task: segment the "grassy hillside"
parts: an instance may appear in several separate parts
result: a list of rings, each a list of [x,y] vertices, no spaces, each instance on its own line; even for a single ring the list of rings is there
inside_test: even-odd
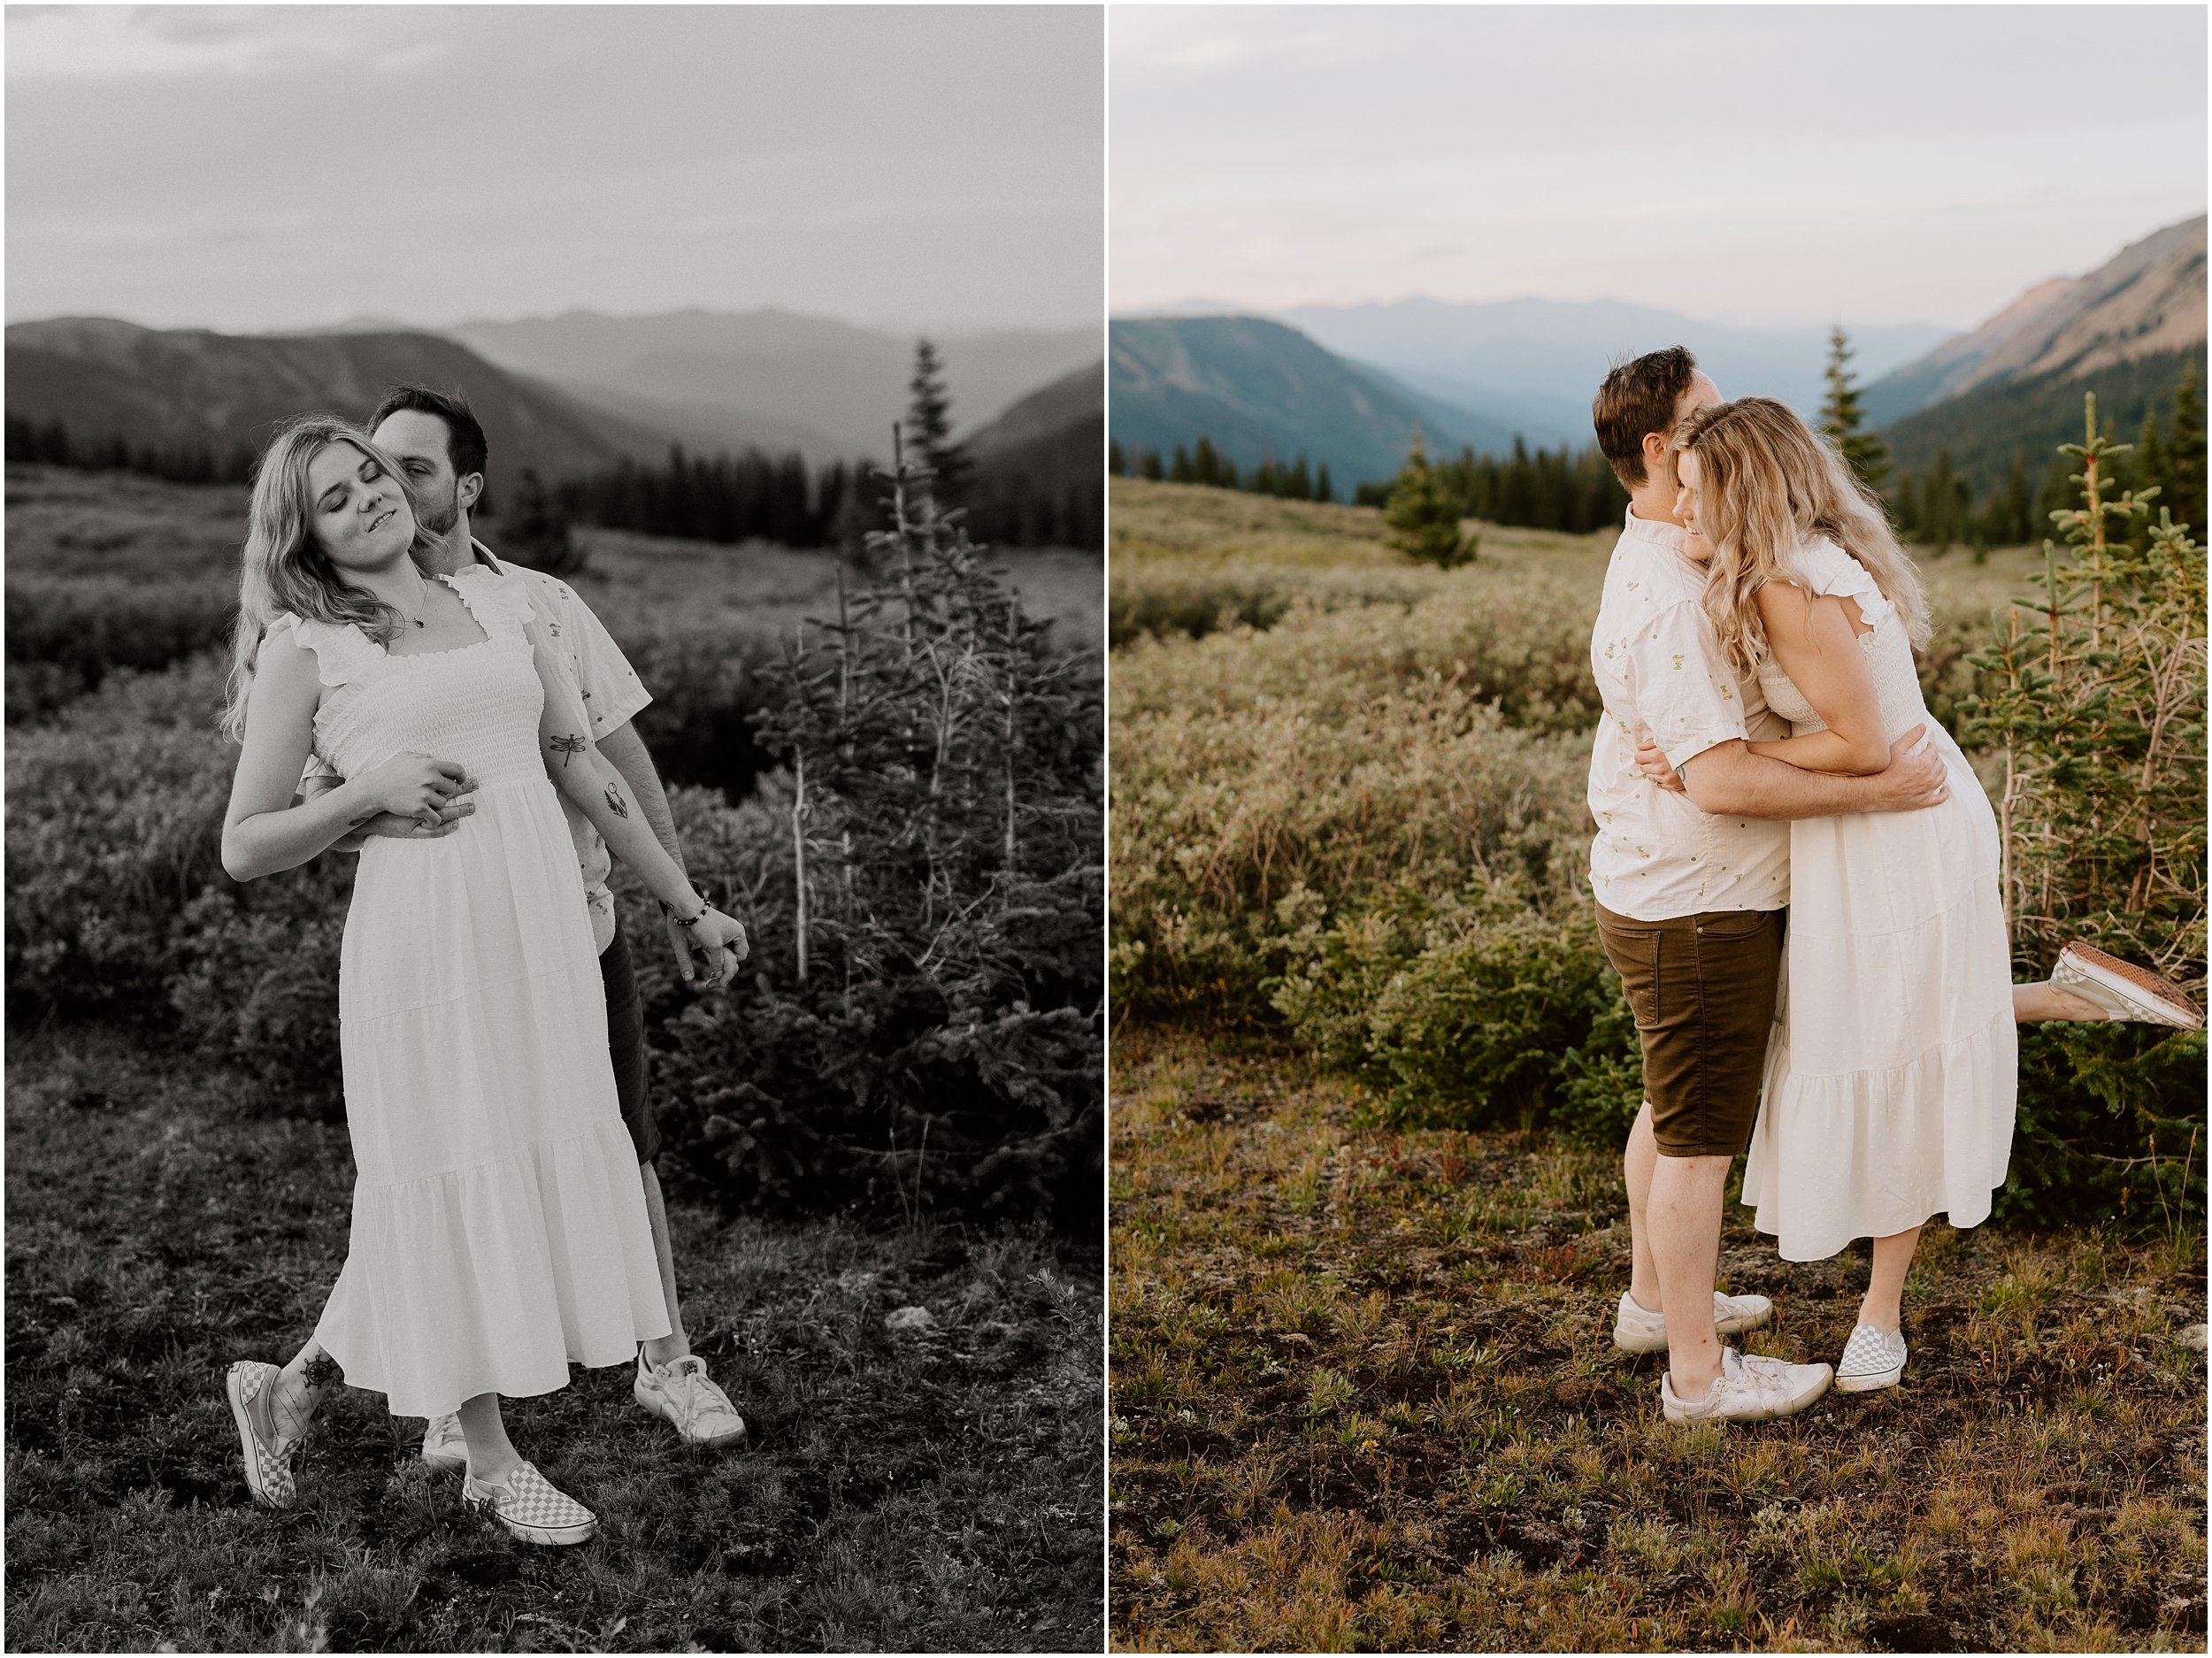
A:
[[[2083,393],[2096,392],[2101,421],[2108,421],[2120,441],[2133,441],[2147,412],[2157,412],[2162,426],[2170,420],[2174,390],[2193,364],[2202,380],[2203,353],[2200,350],[2162,354],[2104,368],[2084,380],[2062,372],[1984,386],[1897,420],[1882,433],[1892,448],[1893,472],[1926,472],[1940,450],[1947,452],[1955,473],[1967,479],[1978,500],[2002,486],[2015,457],[2022,458],[2032,488],[2061,444],[2081,441]]]
[[[1329,468],[1336,488],[1346,495],[1360,481],[1387,480],[1402,464],[1417,428],[1434,449],[1504,453],[1512,449],[1512,428],[1437,402],[1379,372],[1349,363],[1281,324],[1248,317],[1117,320],[1110,324],[1110,431],[1131,455],[1152,449],[1165,457],[1204,435],[1241,469],[1271,458],[1287,466],[1300,454]]]

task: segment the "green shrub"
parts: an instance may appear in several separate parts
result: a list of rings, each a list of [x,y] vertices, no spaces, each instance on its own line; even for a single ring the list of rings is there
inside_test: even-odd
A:
[[[205,656],[157,675],[122,671],[53,721],[12,735],[7,806],[7,993],[12,1018],[119,1020],[173,1031],[197,1050],[238,1064],[298,1110],[330,1114],[340,1098],[335,1002],[339,942],[353,860],[335,857],[243,887],[220,868],[221,824],[237,750],[213,729],[222,692],[223,662]]]

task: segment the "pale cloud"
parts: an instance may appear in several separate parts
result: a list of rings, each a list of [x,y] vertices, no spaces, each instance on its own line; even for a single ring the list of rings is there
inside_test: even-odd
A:
[[[2091,268],[2127,242],[2206,206],[2205,11],[2193,7],[1116,7],[1110,12],[1112,304],[1120,311],[1164,307],[1201,294],[1263,309],[1424,292],[1452,299],[1614,297],[1751,322],[1925,320],[1966,326],[2040,278]],[[2099,50],[2126,64],[2124,96],[2069,96],[2091,15]]]
[[[240,329],[317,326],[363,311],[427,324],[590,307],[617,311],[773,305],[902,327],[1071,326],[1094,320],[1102,307],[1103,22],[1099,12],[1057,7],[488,6],[11,7],[7,14],[8,316],[99,312],[154,324]]]

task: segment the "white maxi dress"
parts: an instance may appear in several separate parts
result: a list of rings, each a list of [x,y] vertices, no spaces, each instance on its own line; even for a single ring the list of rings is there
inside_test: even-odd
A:
[[[1815,593],[1845,597],[1873,631],[1862,636],[1889,741],[1922,722],[1949,772],[1948,799],[1926,810],[1834,817],[1793,822],[1785,980],[1742,1190],[1760,1231],[1775,1235],[1783,1259],[1828,1258],[1856,1238],[1894,1235],[1943,1213],[1959,1228],[1984,1221],[2006,1177],[2016,1104],[2016,1033],[2012,1014],[2010,948],[2001,906],[1999,830],[1989,800],[1956,742],[1925,711],[1905,624],[1866,569],[1824,538],[1799,548],[1796,576]],[[1824,727],[1799,690],[1770,659],[1760,666],[1760,687],[1770,707],[1800,734]]]
[[[478,568],[448,579],[488,637],[473,647],[395,657],[355,627],[280,617],[316,656],[328,695],[315,719],[316,749],[341,775],[357,778],[402,751],[459,761],[476,781],[475,813],[437,841],[370,838],[362,851],[341,953],[340,1009],[344,1095],[357,1174],[348,1259],[314,1333],[352,1386],[385,1393],[394,1416],[440,1416],[477,1393],[533,1396],[565,1386],[572,1362],[596,1367],[632,1361],[640,1341],[669,1332],[634,1148],[618,1114],[601,979],[573,843],[538,748],[542,692],[525,626],[531,607],[520,577]]]

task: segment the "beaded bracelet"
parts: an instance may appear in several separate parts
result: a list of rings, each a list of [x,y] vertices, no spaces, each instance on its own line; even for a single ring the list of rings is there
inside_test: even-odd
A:
[[[711,910],[711,904],[706,904],[697,915],[686,918],[676,916],[674,907],[665,901],[657,901],[665,917],[676,921],[677,925],[688,928],[695,927]]]

